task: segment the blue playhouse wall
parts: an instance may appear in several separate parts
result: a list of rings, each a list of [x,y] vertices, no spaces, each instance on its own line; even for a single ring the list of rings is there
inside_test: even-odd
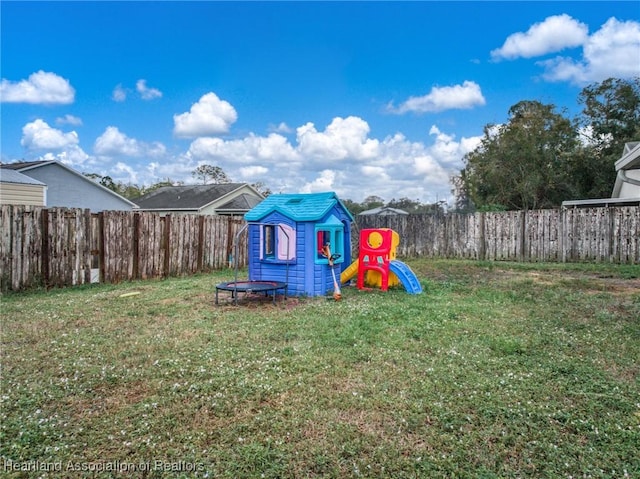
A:
[[[249,253],[249,281],[277,281],[288,282],[288,295],[304,295],[311,296],[326,295],[334,291],[333,277],[327,259],[321,257],[317,251],[317,225],[330,224],[342,231],[342,245],[332,245],[332,252],[340,252],[342,256],[334,262],[334,272],[339,284],[341,271],[351,264],[351,246],[350,225],[353,218],[338,200],[334,206],[329,209],[320,217],[314,220],[304,221],[293,219],[279,211],[272,211],[249,225],[248,231]],[[279,225],[291,228],[288,233],[294,232],[295,240],[295,248],[292,246],[288,253],[290,259],[287,263],[287,248],[281,244],[275,258],[264,258],[264,225]],[[286,238],[279,232],[278,242],[282,243]],[[274,229],[280,230],[280,226]]]

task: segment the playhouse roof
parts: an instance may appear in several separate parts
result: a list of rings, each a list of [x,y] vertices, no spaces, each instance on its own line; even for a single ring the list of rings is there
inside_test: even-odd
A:
[[[334,206],[339,205],[349,217],[353,221],[352,215],[342,203],[334,192],[326,192],[322,193],[300,194],[274,194],[269,196],[245,214],[246,221],[259,221],[273,212],[278,212],[287,217],[296,221],[317,221],[323,218]]]

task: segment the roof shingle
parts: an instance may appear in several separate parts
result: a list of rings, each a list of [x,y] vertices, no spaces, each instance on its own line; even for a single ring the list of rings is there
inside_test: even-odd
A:
[[[298,221],[315,221],[320,220],[335,204],[340,204],[345,211],[350,215],[348,211],[340,201],[335,192],[325,192],[323,193],[299,194],[275,194],[269,196],[245,215],[245,219],[249,221],[258,221],[274,211],[277,211],[289,218]]]
[[[168,186],[162,187],[135,200],[138,205],[141,209],[198,209],[207,205],[225,195],[245,185],[244,183],[226,183],[222,184],[196,185]]]

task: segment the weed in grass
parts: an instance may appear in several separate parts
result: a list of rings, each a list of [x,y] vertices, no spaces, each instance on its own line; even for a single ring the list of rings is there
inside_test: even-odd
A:
[[[520,340],[512,338],[491,338],[489,341],[489,346],[492,351],[498,355],[504,356],[517,355],[521,355],[526,354],[527,350]]]

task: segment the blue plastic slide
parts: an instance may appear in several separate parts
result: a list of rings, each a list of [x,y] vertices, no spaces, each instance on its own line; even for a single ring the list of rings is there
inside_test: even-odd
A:
[[[390,260],[389,265],[390,271],[396,275],[406,290],[410,294],[418,294],[422,292],[421,284],[416,276],[409,266],[402,262],[397,260]]]

